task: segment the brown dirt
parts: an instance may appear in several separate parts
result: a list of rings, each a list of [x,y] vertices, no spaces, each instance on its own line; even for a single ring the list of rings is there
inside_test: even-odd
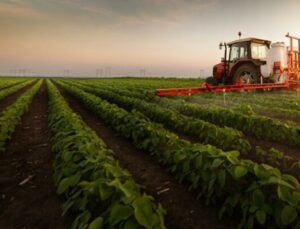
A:
[[[197,200],[196,194],[188,191],[186,184],[180,184],[173,175],[167,172],[167,169],[162,166],[153,158],[149,155],[137,149],[127,140],[115,135],[111,128],[101,121],[93,114],[86,109],[78,102],[60,88],[61,92],[65,97],[72,109],[81,116],[86,123],[90,126],[107,145],[110,148],[114,151],[122,167],[128,169],[136,181],[144,186],[147,193],[151,195],[159,202],[160,202],[167,211],[166,222],[167,227],[171,229],[185,229],[208,228],[235,228],[237,224],[234,222],[227,219],[223,220],[218,220],[218,209],[210,206],[206,206],[202,200]],[[159,191],[166,189],[168,190],[160,194]]]
[[[52,165],[53,155],[51,151],[50,138],[50,132],[48,128],[47,117],[47,91],[44,83],[27,111],[22,118],[21,124],[18,126],[6,148],[6,152],[0,154],[0,160],[0,228],[10,229],[23,228],[29,229],[38,228],[70,228],[66,218],[61,216],[62,212],[61,208],[62,202],[56,193],[52,178]],[[23,181],[30,176],[34,177],[23,185],[18,185]]]
[[[4,111],[3,110],[14,102],[15,102],[16,99],[33,85],[36,81],[33,82],[14,93],[5,97],[5,98],[0,101],[0,112]]]

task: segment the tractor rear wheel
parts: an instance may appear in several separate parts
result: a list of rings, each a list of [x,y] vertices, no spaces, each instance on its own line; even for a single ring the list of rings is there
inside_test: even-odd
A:
[[[207,83],[212,86],[217,86],[219,84],[218,79],[214,78],[216,77],[210,76],[212,77],[208,77],[206,80],[206,84]]]
[[[235,72],[233,76],[233,83],[236,84],[255,84],[260,82],[260,73],[259,68],[254,66],[254,65],[249,64],[245,64],[245,65],[240,66]]]

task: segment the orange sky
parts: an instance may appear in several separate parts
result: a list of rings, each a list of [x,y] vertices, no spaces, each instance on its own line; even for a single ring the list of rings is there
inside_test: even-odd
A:
[[[217,63],[223,54],[218,49],[218,42],[223,41],[229,41],[237,38],[237,33],[240,29],[245,36],[254,36],[277,41],[285,40],[284,35],[288,32],[300,36],[300,30],[298,24],[300,17],[298,10],[300,6],[300,1],[294,0],[237,1],[233,0],[214,0],[210,1],[198,0],[114,0],[51,0],[47,1],[37,0],[0,0],[0,28],[2,29],[0,39],[0,70],[2,74],[9,73],[12,69],[27,68],[33,73],[43,73],[60,74],[65,69],[70,69],[71,74],[95,74],[96,68],[112,67],[112,75],[138,75],[141,68],[145,68],[148,75],[199,75],[202,68],[205,74],[209,74],[213,64]]]

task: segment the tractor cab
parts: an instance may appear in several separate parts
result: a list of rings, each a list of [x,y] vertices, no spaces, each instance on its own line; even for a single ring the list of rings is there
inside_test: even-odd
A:
[[[229,49],[229,57],[228,62],[231,63],[235,63],[241,60],[252,60],[256,62],[266,62],[267,55],[267,51],[270,47],[271,42],[270,41],[253,38],[248,38],[246,39],[242,39],[238,40],[228,43]]]
[[[260,71],[260,66],[266,64],[268,50],[270,47],[271,41],[255,38],[244,38],[246,39],[241,39],[227,43],[220,43],[219,47],[221,50],[224,46],[224,57],[222,58],[222,62],[218,64],[213,67],[213,77],[209,77],[207,80],[208,83],[212,85],[217,85],[221,83],[226,84],[235,84],[239,83],[244,84],[248,84],[259,83],[261,74]]]

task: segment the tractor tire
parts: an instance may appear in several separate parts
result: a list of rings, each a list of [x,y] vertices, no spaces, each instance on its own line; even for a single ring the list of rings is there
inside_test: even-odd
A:
[[[233,76],[233,84],[239,84],[237,83],[244,84],[255,84],[260,82],[260,71],[259,67],[257,67],[251,64],[245,64],[238,67]]]
[[[206,79],[206,83],[207,83],[212,86],[217,86],[219,84],[218,79],[217,79],[214,77],[209,77]]]

